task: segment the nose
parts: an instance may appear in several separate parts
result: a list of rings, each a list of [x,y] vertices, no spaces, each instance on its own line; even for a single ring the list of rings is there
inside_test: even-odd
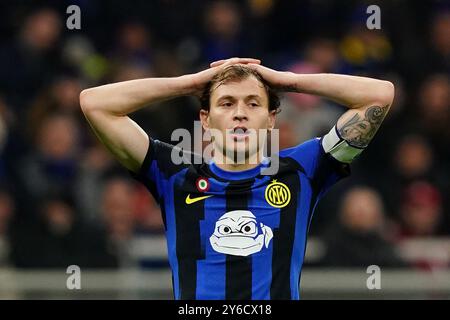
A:
[[[248,120],[245,103],[241,102],[239,102],[236,107],[235,110],[233,117],[233,120],[241,121],[244,120]]]

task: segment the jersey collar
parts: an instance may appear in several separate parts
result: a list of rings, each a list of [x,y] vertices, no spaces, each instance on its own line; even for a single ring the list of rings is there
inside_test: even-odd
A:
[[[229,171],[222,169],[212,160],[208,163],[209,168],[213,174],[221,178],[228,180],[240,180],[252,178],[260,174],[261,170],[269,166],[270,162],[269,158],[264,157],[259,165],[251,169],[239,171]]]

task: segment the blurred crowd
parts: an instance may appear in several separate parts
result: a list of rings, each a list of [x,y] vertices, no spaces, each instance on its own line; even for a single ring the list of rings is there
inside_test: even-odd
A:
[[[106,83],[146,77],[169,77],[199,71],[214,60],[235,56],[259,57],[269,67],[301,73],[341,73],[374,77],[392,81],[396,88],[396,97],[391,112],[370,146],[352,166],[352,176],[336,185],[317,208],[311,228],[311,234],[322,239],[328,246],[320,265],[349,267],[373,264],[391,267],[410,266],[415,264],[403,261],[395,246],[406,240],[418,238],[433,239],[450,236],[450,63],[450,7],[446,1],[379,1],[381,12],[381,30],[369,30],[366,26],[368,1],[292,1],[258,0],[234,1],[115,0],[29,1],[20,0],[0,3],[0,206],[0,265],[21,268],[56,268],[76,264],[82,267],[117,268],[129,265],[129,245],[134,236],[141,234],[162,234],[164,230],[159,208],[144,187],[130,178],[129,174],[114,161],[92,133],[79,108],[79,94],[82,89]],[[346,109],[329,101],[303,94],[285,94],[278,122],[282,149],[327,132]],[[131,116],[153,137],[170,143],[171,132],[177,128],[193,129],[193,121],[198,119],[199,103],[194,97],[184,97],[139,111]],[[75,3],[81,7],[81,30],[66,29],[66,7]]]

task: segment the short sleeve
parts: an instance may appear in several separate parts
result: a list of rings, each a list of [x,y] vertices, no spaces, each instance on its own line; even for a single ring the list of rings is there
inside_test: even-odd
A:
[[[296,146],[282,151],[279,156],[290,157],[296,161],[304,171],[306,175],[310,180],[313,187],[318,194],[322,195],[328,191],[330,187],[342,179],[350,175],[350,165],[339,161],[334,158],[329,154],[325,152],[322,143],[323,138],[314,138]]]
[[[180,169],[180,165],[178,165],[172,161],[174,152],[178,152],[175,146],[150,138],[149,141],[149,146],[146,155],[139,171],[135,173],[130,171],[131,176],[145,185],[158,203],[159,203],[164,192],[164,180],[168,180],[171,175]]]

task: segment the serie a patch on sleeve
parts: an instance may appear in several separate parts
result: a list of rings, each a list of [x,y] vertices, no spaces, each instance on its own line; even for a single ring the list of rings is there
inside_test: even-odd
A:
[[[345,163],[350,163],[365,149],[352,146],[345,140],[340,136],[337,130],[336,125],[322,138],[322,146],[325,152],[330,154],[334,158],[339,161]]]

